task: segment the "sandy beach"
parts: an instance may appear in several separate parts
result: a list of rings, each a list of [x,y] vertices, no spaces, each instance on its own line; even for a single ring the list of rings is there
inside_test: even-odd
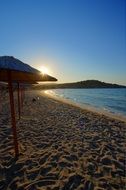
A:
[[[18,159],[14,158],[13,140],[12,137],[10,112],[8,95],[4,94],[1,98],[0,123],[0,189],[3,190],[117,190],[124,190],[126,182],[125,169],[125,159],[126,141],[125,137],[126,129],[126,122],[114,119],[104,115],[95,113],[51,98],[43,94],[39,91],[27,91],[25,97],[21,118],[22,119],[18,120],[18,113],[16,118],[17,124],[17,129],[19,145],[20,155]],[[15,105],[17,108],[17,101],[15,97]],[[34,97],[36,101],[31,101]]]

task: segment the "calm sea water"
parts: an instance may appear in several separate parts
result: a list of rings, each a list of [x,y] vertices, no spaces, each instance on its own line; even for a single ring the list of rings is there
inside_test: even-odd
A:
[[[124,89],[61,89],[49,90],[49,93],[51,93],[56,96],[63,97],[61,98],[69,99],[77,103],[92,106],[112,113],[119,114],[126,116],[126,89],[122,88]]]

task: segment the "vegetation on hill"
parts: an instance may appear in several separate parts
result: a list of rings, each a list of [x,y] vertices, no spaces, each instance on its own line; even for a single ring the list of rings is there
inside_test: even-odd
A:
[[[41,84],[37,86],[33,87],[36,89],[47,89],[62,88],[126,88],[126,86],[115,84],[107,83],[96,80],[85,80],[87,81],[83,81],[71,83],[57,84]]]

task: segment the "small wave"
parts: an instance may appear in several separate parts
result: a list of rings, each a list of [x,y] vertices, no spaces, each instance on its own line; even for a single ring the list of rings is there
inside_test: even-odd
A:
[[[126,112],[126,108],[119,106],[114,106],[110,105],[112,106],[108,106],[113,109],[118,110],[125,112]]]

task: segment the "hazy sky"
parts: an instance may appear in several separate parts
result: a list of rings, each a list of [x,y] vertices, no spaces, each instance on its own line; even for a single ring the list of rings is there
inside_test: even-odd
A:
[[[96,79],[108,82],[120,83],[126,85],[126,37],[125,39],[126,31],[125,25],[126,19],[126,0],[0,0],[0,55],[11,55],[39,69],[43,65],[49,68],[50,74],[58,78],[59,82],[67,82],[84,80],[89,79]]]

